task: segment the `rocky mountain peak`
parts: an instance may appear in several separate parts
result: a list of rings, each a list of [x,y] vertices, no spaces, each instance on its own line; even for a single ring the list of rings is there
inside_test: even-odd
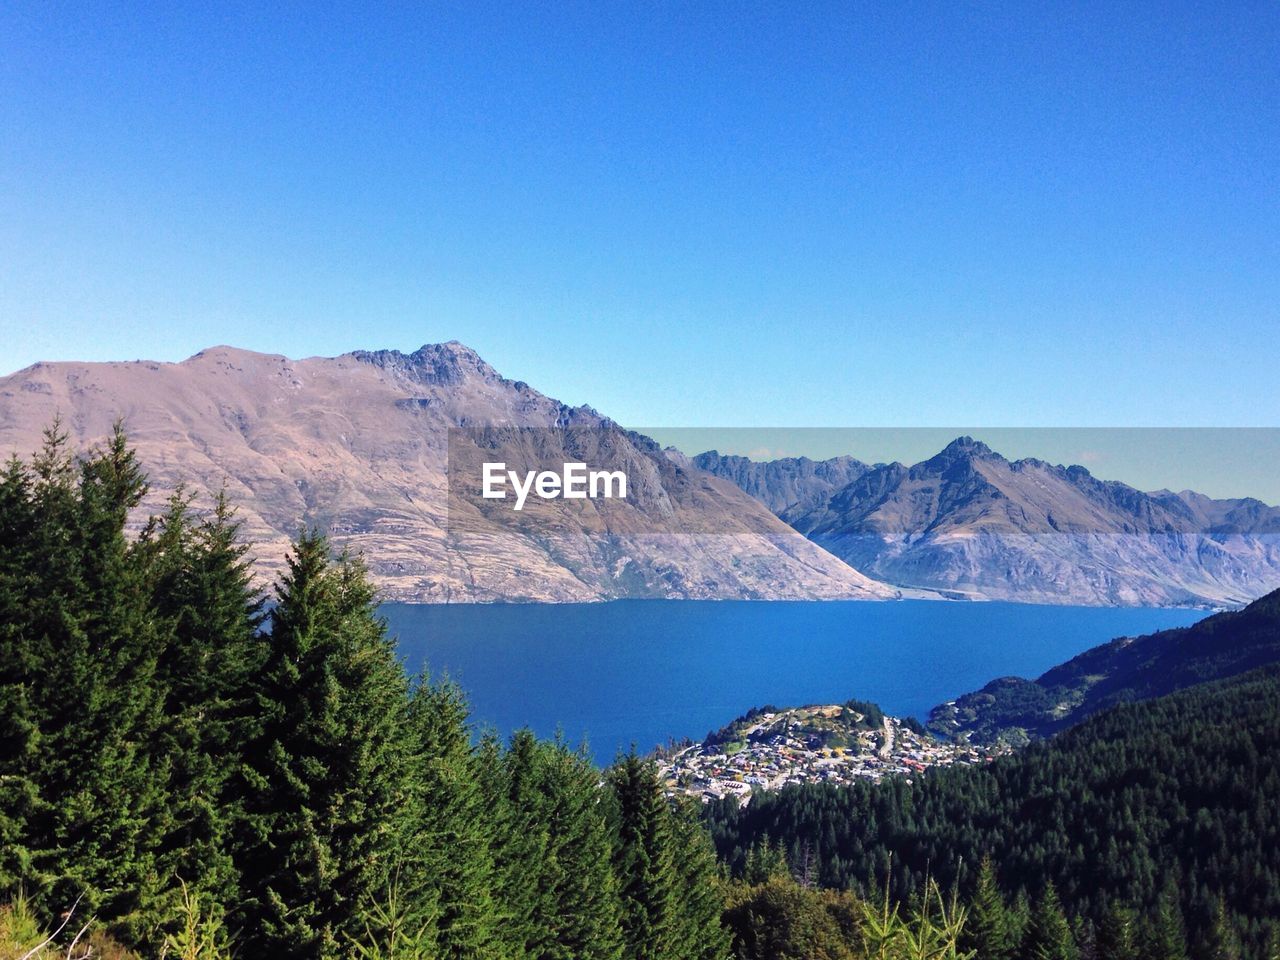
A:
[[[350,355],[358,361],[372,364],[421,383],[446,386],[456,385],[474,379],[490,382],[500,382],[504,379],[471,348],[454,339],[445,343],[425,344],[411,354],[405,354],[398,350],[354,351]]]
[[[740,455],[723,455],[713,450],[692,457],[692,464],[702,470],[731,481],[745,491],[763,502],[780,515],[786,510],[801,507],[810,508],[826,501],[836,491],[860,477],[871,468],[848,455],[819,461],[804,457],[789,457],[768,461],[756,461]]]
[[[858,570],[892,584],[936,590],[949,595],[1041,602],[1138,605],[1239,603],[1280,585],[1280,509],[1244,500],[1221,501],[1193,494],[1145,493],[1117,481],[1097,480],[1084,466],[1059,466],[1033,459],[1010,461],[970,436],[960,436],[932,458],[909,468],[899,464],[874,468],[826,496],[778,509],[758,493],[751,480],[730,470],[722,474],[775,509],[786,522]]]
[[[1003,457],[986,444],[968,435],[957,437],[933,457],[914,468],[917,472],[922,468],[927,472],[944,471],[958,465],[980,460],[1004,461]]]
[[[951,458],[968,457],[1000,457],[997,453],[985,443],[967,435],[963,435],[952,441],[940,452],[939,456],[946,456]]]

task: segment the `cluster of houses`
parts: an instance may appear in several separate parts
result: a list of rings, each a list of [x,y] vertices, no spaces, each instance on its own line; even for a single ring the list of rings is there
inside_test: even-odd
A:
[[[663,753],[657,760],[669,795],[684,794],[708,802],[732,796],[747,804],[755,791],[776,790],[788,785],[826,782],[845,785],[859,779],[877,780],[890,775],[915,775],[935,766],[988,763],[999,750],[939,741],[896,718],[884,717],[881,724],[870,728],[838,723],[843,707],[825,706],[765,712],[706,741]]]

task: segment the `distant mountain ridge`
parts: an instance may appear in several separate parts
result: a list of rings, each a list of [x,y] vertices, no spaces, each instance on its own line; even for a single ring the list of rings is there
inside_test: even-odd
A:
[[[896,595],[806,540],[734,485],[672,462],[652,440],[626,430],[587,406],[570,407],[500,374],[463,343],[427,344],[411,353],[382,349],[298,360],[222,346],[207,349],[180,363],[40,363],[0,379],[0,455],[30,456],[56,414],[79,450],[103,439],[121,417],[152,483],[151,510],[181,483],[198,494],[226,487],[244,523],[264,578],[279,571],[289,540],[306,524],[330,531],[338,546],[361,551],[385,597],[410,601],[584,601],[623,597],[734,598],[886,598]],[[494,524],[475,503],[453,496],[446,466],[458,437],[497,460],[539,455],[553,462],[578,460],[581,451],[567,449],[585,436],[633,470],[636,493],[607,512],[590,507],[556,513],[541,528]]]
[[[1192,491],[1147,493],[1120,482],[1097,480],[1082,466],[1056,466],[1035,458],[1010,461],[972,437],[960,437],[933,457],[912,466],[894,462],[866,468],[843,487],[782,509],[778,515],[818,544],[870,576],[899,587],[936,591],[958,597],[1056,603],[1124,605],[1240,605],[1280,586],[1280,509],[1255,500],[1214,500]],[[715,471],[752,492],[773,475],[767,463]],[[777,504],[789,494],[767,488],[757,495],[765,504]]]
[[[1159,697],[1202,683],[1234,677],[1260,667],[1280,663],[1280,589],[1257,600],[1241,610],[1216,614],[1188,627],[1167,630],[1135,638],[1119,638],[1090,650],[1048,671],[1034,681],[1013,677],[1002,678],[931,711],[930,728],[943,735],[985,743],[1002,739],[1015,744],[1052,735],[1116,704]]]
[[[755,461],[742,456],[720,454],[716,451],[709,451],[693,457],[691,462],[698,468],[708,473],[731,481],[779,515],[789,509],[818,507],[832,495],[873,468],[851,456],[844,456],[818,461],[805,457],[783,458],[767,461]]]

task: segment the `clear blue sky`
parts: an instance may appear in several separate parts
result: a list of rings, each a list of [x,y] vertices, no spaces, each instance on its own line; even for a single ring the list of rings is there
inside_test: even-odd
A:
[[[1275,342],[1280,320],[1280,6],[1275,3],[867,4],[628,3],[335,5],[15,3],[0,5],[0,372],[43,359],[178,359],[215,342],[298,356],[460,338],[507,374],[635,425],[1280,425]]]

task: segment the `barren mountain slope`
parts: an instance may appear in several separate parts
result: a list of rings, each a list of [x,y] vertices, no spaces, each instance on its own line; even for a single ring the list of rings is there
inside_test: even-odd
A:
[[[1137,605],[1246,603],[1280,586],[1280,510],[1253,500],[1217,501],[1195,494],[1145,493],[1122,483],[1097,480],[1083,466],[1061,467],[1030,458],[1012,462],[968,437],[958,439],[933,458],[911,467],[895,464],[874,467],[816,508],[787,510],[782,517],[819,544],[870,575],[897,585],[933,589],[986,598],[1042,602]]]
[[[646,438],[627,433],[588,408],[569,408],[524,384],[503,378],[471,350],[457,342],[426,346],[411,354],[383,351],[299,360],[224,347],[210,348],[180,363],[40,363],[0,380],[0,453],[27,456],[40,445],[41,431],[59,414],[79,450],[100,441],[120,417],[153,483],[148,508],[155,509],[180,482],[202,494],[225,486],[237,505],[265,577],[279,569],[289,538],[306,523],[328,529],[339,544],[362,552],[388,598],[419,601],[532,600],[574,601],[626,596],[807,598],[820,597],[880,598],[894,595],[801,537],[730,483],[673,464]],[[646,475],[640,493],[602,518],[561,515],[556,528],[450,523],[446,466],[451,428],[545,428],[553,443],[562,428],[607,436],[616,452]]]
[[[869,471],[871,467],[847,455],[819,461],[804,457],[790,457],[767,461],[755,461],[743,456],[724,455],[712,450],[693,456],[692,463],[704,471],[729,480],[779,514],[788,509],[808,509],[823,505],[833,494]]]

